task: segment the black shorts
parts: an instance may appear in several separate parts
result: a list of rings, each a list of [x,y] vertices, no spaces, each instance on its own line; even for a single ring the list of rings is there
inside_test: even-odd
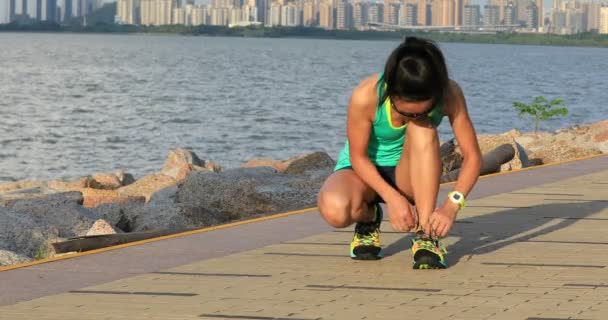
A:
[[[394,188],[398,190],[399,190],[396,184],[395,166],[376,166],[377,169],[382,178],[390,185]],[[381,195],[377,195],[372,204],[381,203],[385,203],[385,201],[379,196]],[[350,166],[346,166],[335,171],[337,171],[346,169],[351,170],[355,170]]]

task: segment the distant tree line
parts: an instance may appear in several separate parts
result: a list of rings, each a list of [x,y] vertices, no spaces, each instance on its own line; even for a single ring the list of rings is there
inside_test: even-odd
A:
[[[173,34],[200,36],[266,37],[283,38],[310,38],[333,39],[372,40],[385,40],[402,38],[407,35],[411,35],[429,38],[439,42],[484,43],[493,44],[509,44],[575,46],[608,47],[608,35],[602,35],[595,33],[582,33],[571,35],[532,34],[508,33],[486,34],[476,34],[444,32],[379,31],[332,30],[310,27],[264,27],[260,26],[234,27],[204,25],[198,26],[173,25],[153,26],[118,25],[110,21],[109,15],[100,9],[95,15],[87,16],[87,23],[84,27],[82,18],[63,24],[44,22],[15,22],[8,24],[0,25],[0,31],[35,32],[66,32],[89,33],[150,33]]]

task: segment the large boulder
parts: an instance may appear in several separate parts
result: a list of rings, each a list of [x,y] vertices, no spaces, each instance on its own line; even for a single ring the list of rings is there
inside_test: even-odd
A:
[[[42,182],[36,181],[31,181],[23,180],[25,181],[20,181],[0,184],[0,192],[5,193],[3,192],[8,192],[20,189],[28,189],[44,187],[46,183]]]
[[[560,129],[552,133],[544,132],[523,134],[515,138],[517,142],[523,146],[527,151],[530,159],[539,163],[551,163],[570,160],[588,156],[596,155],[608,152],[608,121],[593,123],[594,124],[581,125]]]
[[[18,200],[10,204],[9,208],[14,211],[31,220],[36,225],[44,228],[51,227],[57,230],[57,236],[65,238],[85,235],[93,224],[95,220],[99,219],[99,216],[81,206],[82,200],[82,196],[77,192],[68,192],[55,194],[44,198],[36,199],[26,199]]]
[[[120,203],[105,203],[93,208],[89,209],[96,214],[102,219],[106,221],[111,225],[125,232],[131,232],[136,230],[136,216],[135,212],[139,212],[141,208],[145,205],[145,200],[143,198]]]
[[[182,181],[191,171],[197,171],[222,172],[222,167],[208,160],[202,160],[193,152],[189,150],[181,148],[178,148],[170,151],[168,156],[165,162],[161,173],[170,177],[171,177],[177,181]]]
[[[169,176],[162,174],[153,174],[146,176],[127,186],[121,188],[117,190],[119,196],[130,198],[128,197],[134,198],[143,197],[145,201],[149,201],[152,194],[158,191],[168,187],[175,186],[178,182],[177,180]]]
[[[24,189],[19,189],[0,193],[0,205],[7,206],[12,206],[16,202],[20,200],[31,200],[38,199],[59,197],[60,198],[69,197],[73,201],[82,205],[83,201],[83,197],[81,193],[77,192],[70,192],[66,193],[58,191],[57,190],[42,186]]]
[[[149,202],[142,206],[125,208],[124,213],[129,220],[132,227],[131,231],[138,232],[142,231],[163,230],[173,230],[176,232],[201,226],[213,224],[214,223],[199,223],[192,221],[182,214],[180,204],[176,202],[178,186],[171,186],[156,192],[152,195]]]
[[[58,229],[51,225],[43,225],[36,216],[31,216],[22,212],[18,212],[9,208],[0,207],[0,250],[10,251],[20,257],[26,257],[30,259],[40,255],[46,253],[48,245],[49,239],[54,239],[58,237],[60,233]],[[10,254],[10,257],[4,257],[11,260],[16,257]]]
[[[24,263],[32,261],[33,259],[31,258],[11,251],[0,249],[0,267],[5,266]]]
[[[299,155],[286,160],[276,160],[265,158],[261,158],[253,159],[241,165],[242,168],[267,167],[274,168],[278,173],[293,174],[300,174],[310,170],[314,170],[333,169],[335,162],[326,152],[314,152],[307,154]]]
[[[89,187],[99,189],[114,190],[132,183],[135,182],[134,176],[121,170],[117,170],[119,171],[104,173],[99,173],[95,174],[89,182],[90,183]]]
[[[452,171],[461,167],[463,158],[461,154],[456,151],[456,147],[455,140],[451,139],[441,144],[440,149],[440,157],[442,165],[442,174],[444,175]]]
[[[510,144],[513,148],[514,152],[514,157],[509,161],[501,165],[498,172],[510,171],[528,167],[535,164],[529,160],[528,154],[523,146],[517,142],[516,138],[522,135],[518,130],[513,130],[502,134],[494,135],[479,135],[477,137],[481,153],[484,155],[494,150],[500,146],[506,144]]]
[[[85,236],[106,235],[119,233],[123,232],[117,228],[113,226],[105,220],[103,219],[99,219],[94,222],[90,229],[86,232]]]
[[[227,170],[221,173],[205,174],[197,172],[189,175],[179,188],[177,195],[177,201],[180,206],[182,215],[198,226],[215,224],[227,221],[241,219],[257,215],[274,213],[311,207],[315,205],[317,193],[326,177],[330,174],[332,170],[311,170],[301,175],[289,175],[277,173],[272,167],[258,167],[256,168],[240,168]]]

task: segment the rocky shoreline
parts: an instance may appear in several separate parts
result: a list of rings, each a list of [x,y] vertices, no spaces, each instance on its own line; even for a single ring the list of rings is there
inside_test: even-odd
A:
[[[335,161],[327,153],[319,152],[296,156],[287,160],[255,159],[245,163],[239,168],[225,169],[209,160],[201,160],[193,151],[176,149],[170,152],[161,171],[138,179],[123,171],[96,174],[71,181],[22,181],[0,184],[0,267],[58,255],[53,245],[70,239],[95,235],[122,234],[139,234],[143,232],[172,232],[203,227],[270,214],[316,206],[316,195],[324,180],[332,171]],[[600,122],[561,129],[554,132],[523,133],[513,130],[502,134],[477,135],[484,158],[494,152],[501,161],[487,168],[485,173],[500,172],[594,155],[608,153],[608,120]],[[450,181],[456,176],[462,159],[457,144],[452,141],[442,143],[443,181]]]

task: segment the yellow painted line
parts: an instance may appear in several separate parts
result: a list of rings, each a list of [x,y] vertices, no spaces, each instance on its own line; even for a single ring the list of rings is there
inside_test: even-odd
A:
[[[292,215],[304,213],[317,210],[317,207],[310,208],[282,213],[258,218],[230,223],[194,230],[174,234],[160,237],[133,242],[123,244],[89,251],[76,253],[52,258],[43,259],[26,263],[13,265],[4,267],[0,267],[0,272],[33,266],[46,263],[80,257],[129,247],[158,241],[186,236],[201,233],[233,227],[241,225],[279,218]],[[519,172],[529,170],[578,161],[590,159],[598,157],[608,156],[608,154],[599,154],[546,164],[497,173],[480,176],[480,179]],[[456,180],[451,182],[443,183],[440,185],[446,185],[455,184]]]
[[[90,255],[129,247],[163,240],[170,239],[207,232],[233,227],[241,225],[279,218],[308,212],[316,210],[317,207],[293,211],[257,218],[219,225],[200,229],[183,232],[160,237],[142,240],[104,248],[71,254],[50,258],[38,260],[26,263],[13,265],[4,267],[0,267],[0,272],[33,266],[51,262],[63,260]]]

